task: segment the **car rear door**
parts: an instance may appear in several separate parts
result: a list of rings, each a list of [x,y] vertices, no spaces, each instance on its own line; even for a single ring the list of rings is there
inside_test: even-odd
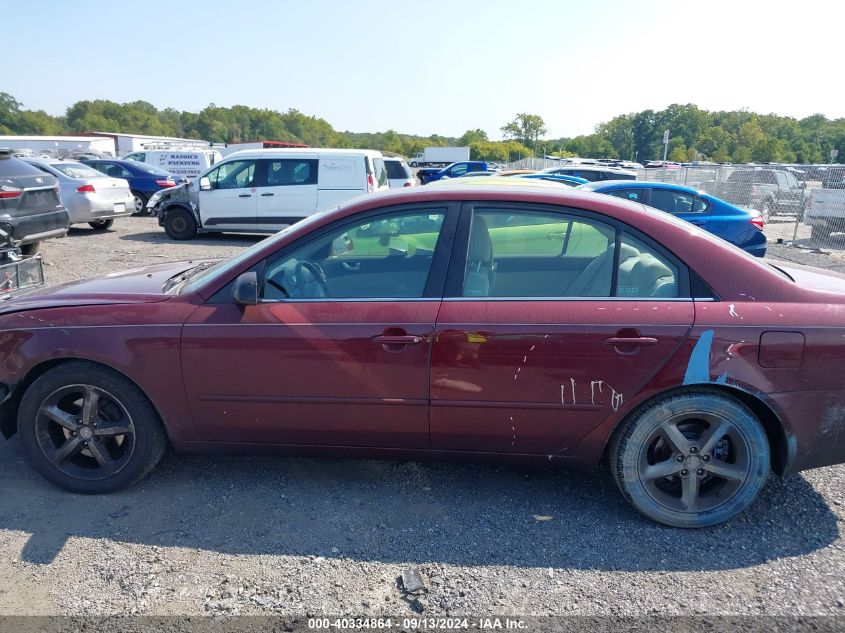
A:
[[[182,362],[189,401],[200,440],[228,442],[371,447],[429,448],[429,371],[435,324],[458,213],[457,205],[437,204],[395,207],[326,228],[271,256],[255,269],[260,279],[260,303],[244,307],[233,304],[228,286],[191,314],[182,336]]]
[[[625,230],[599,215],[553,207],[479,203],[464,205],[444,299],[436,324],[431,369],[431,443],[433,449],[577,457],[579,441],[634,397],[688,336],[695,311],[688,295],[686,270],[645,237]]]
[[[319,161],[316,155],[272,158],[259,160],[259,183],[257,189],[257,220],[259,231],[276,231],[314,213],[318,197],[318,181]]]

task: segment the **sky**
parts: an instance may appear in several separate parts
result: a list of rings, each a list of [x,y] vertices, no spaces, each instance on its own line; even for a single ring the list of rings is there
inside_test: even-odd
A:
[[[197,112],[212,102],[220,106],[242,105],[285,111],[290,108],[325,119],[337,130],[363,132],[394,130],[408,134],[458,136],[468,129],[483,128],[493,140],[501,137],[501,127],[521,112],[542,115],[550,138],[588,134],[599,124],[621,114],[686,102],[711,110],[740,109],[800,117],[820,112],[830,118],[845,117],[841,36],[845,5],[841,0],[796,2],[747,0],[686,2],[682,0],[488,0],[480,2],[333,0],[209,0],[124,2],[90,0],[2,1],[3,54],[0,63],[0,90],[12,95],[26,107],[58,115],[79,99],[145,100],[157,106]]]

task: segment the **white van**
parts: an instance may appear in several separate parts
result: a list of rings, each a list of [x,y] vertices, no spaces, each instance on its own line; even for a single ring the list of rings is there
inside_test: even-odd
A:
[[[122,159],[148,163],[165,170],[174,175],[189,178],[194,178],[221,160],[222,156],[219,150],[211,148],[170,148],[166,149],[146,149],[142,151],[127,153]]]
[[[147,204],[148,209],[155,209],[161,225],[170,238],[180,240],[190,239],[200,232],[272,233],[315,213],[331,208],[353,197],[389,188],[388,176],[382,154],[378,151],[340,149],[293,148],[245,150],[233,153],[185,185],[162,190],[151,197]]]

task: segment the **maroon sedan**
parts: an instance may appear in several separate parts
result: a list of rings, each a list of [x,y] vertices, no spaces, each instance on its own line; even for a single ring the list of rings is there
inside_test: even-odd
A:
[[[624,496],[643,514],[669,525],[698,528],[726,520],[751,505],[771,471],[782,474],[845,461],[845,276],[806,267],[767,264],[685,222],[612,197],[543,186],[456,185],[376,194],[300,223],[226,261],[158,265],[94,278],[22,296],[0,306],[0,427],[7,436],[19,431],[31,464],[51,482],[75,492],[102,494],[134,483],[154,467],[168,444],[180,451],[299,452],[397,457],[428,455],[518,457],[589,468],[606,459]]]

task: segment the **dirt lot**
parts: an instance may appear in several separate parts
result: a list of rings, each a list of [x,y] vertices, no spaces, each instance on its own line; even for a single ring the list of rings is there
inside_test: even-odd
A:
[[[845,615],[845,546],[841,533],[845,516],[845,467],[824,468],[770,483],[751,511],[724,526],[698,531],[671,530],[642,519],[622,501],[606,471],[594,476],[513,467],[372,461],[168,456],[152,475],[130,490],[109,496],[87,497],[60,492],[32,472],[21,459],[19,440],[0,441],[0,614],[195,614],[537,614],[688,615],[751,614]],[[151,218],[128,218],[101,235],[83,228],[43,246],[49,283],[149,263],[233,253],[256,240],[220,236],[183,243],[170,242]],[[408,567],[420,568],[427,590],[417,599],[403,595],[396,578]],[[777,256],[833,261],[837,256],[772,246]]]

